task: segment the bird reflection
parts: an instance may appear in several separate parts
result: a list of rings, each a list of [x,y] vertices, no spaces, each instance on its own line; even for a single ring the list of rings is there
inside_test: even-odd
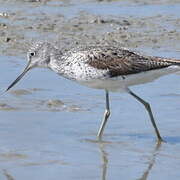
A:
[[[102,165],[101,166],[102,170],[101,171],[101,180],[106,180],[107,176],[106,178],[108,167],[108,154],[105,150],[105,146],[108,144],[104,143],[100,142],[102,143],[98,143],[99,148],[101,156]],[[160,142],[158,142],[155,146],[153,151],[152,154],[150,161],[149,161],[147,169],[146,169],[140,178],[137,179],[139,180],[147,180],[149,175],[152,168],[155,163],[155,161],[162,143]]]
[[[146,169],[141,177],[142,178],[137,179],[140,180],[147,180],[149,174],[152,168],[155,163],[156,158],[159,152],[159,150],[161,146],[162,143],[160,142],[159,141],[156,145],[152,154],[152,156],[148,164],[148,165],[147,169]]]
[[[107,169],[108,163],[108,155],[106,151],[104,150],[105,146],[104,148],[105,144],[103,143],[99,143],[99,147],[101,155],[102,165],[102,171],[101,175],[102,173],[101,178],[102,176],[101,180],[106,180]]]
[[[7,179],[8,180],[15,180],[9,173],[7,170],[3,169],[3,173],[4,175]]]

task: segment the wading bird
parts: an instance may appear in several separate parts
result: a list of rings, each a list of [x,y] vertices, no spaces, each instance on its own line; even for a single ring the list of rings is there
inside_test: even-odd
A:
[[[157,57],[145,56],[136,53],[122,48],[107,46],[94,46],[84,47],[73,49],[64,53],[51,44],[47,42],[39,42],[32,45],[27,54],[28,62],[27,66],[22,73],[17,78],[7,89],[6,92],[11,88],[30,70],[36,67],[48,68],[62,76],[66,78],[77,82],[81,84],[92,88],[105,90],[106,106],[104,116],[102,121],[97,135],[100,140],[102,136],[105,126],[110,115],[109,96],[109,91],[125,91],[135,98],[137,100],[143,104],[148,113],[159,142],[163,140],[158,129],[154,119],[150,104],[141,98],[129,89],[129,87],[135,85],[150,82],[164,75],[176,72],[180,70],[180,61],[174,59]]]

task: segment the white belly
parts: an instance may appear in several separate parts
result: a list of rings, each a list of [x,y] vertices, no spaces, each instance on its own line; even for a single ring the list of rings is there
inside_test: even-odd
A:
[[[126,91],[129,86],[131,86],[146,83],[151,82],[160,77],[167,74],[174,73],[180,71],[180,66],[171,66],[166,68],[153,70],[143,72],[135,74],[128,75],[115,77],[107,79],[94,79],[86,81],[79,81],[80,84],[93,88],[100,89],[106,89],[110,91]]]

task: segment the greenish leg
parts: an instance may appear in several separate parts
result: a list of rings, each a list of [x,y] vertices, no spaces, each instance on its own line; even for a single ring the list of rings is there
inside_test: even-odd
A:
[[[150,119],[156,133],[158,140],[158,141],[162,142],[163,140],[158,129],[154,119],[150,104],[149,103],[145,101],[134,93],[129,89],[129,94],[131,95],[144,105],[144,106],[146,109],[150,117]]]
[[[101,140],[104,130],[105,126],[110,115],[110,111],[109,100],[109,93],[106,89],[105,91],[106,95],[106,108],[104,114],[104,116],[99,129],[97,136],[99,140]]]

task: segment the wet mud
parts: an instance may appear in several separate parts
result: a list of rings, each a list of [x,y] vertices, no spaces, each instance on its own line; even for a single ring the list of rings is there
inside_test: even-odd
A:
[[[136,1],[87,1],[83,2],[71,1],[12,1],[3,4],[5,6],[0,8],[0,34],[0,52],[7,55],[24,55],[32,41],[41,40],[45,40],[56,43],[61,49],[67,50],[73,47],[92,44],[105,44],[116,45],[146,51],[146,49],[155,49],[165,51],[179,51],[180,30],[180,14],[175,10],[180,8],[178,1],[150,1],[146,2]]]

